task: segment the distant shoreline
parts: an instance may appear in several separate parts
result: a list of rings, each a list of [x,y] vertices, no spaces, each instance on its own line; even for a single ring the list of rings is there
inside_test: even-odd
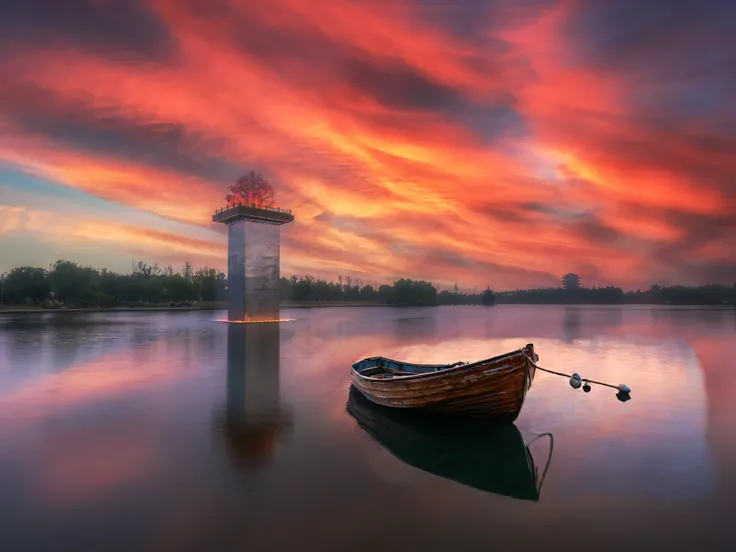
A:
[[[33,315],[55,313],[64,314],[68,313],[133,312],[182,312],[227,310],[226,305],[207,305],[205,306],[175,307],[163,306],[141,307],[118,307],[104,308],[98,307],[49,309],[38,307],[0,309],[0,315]],[[725,309],[736,308],[736,306],[729,304],[716,305],[712,304],[683,304],[641,303],[636,304],[576,303],[498,303],[494,306],[512,305],[517,306],[528,306],[605,307],[647,307],[658,306],[662,307],[717,308]],[[357,307],[389,307],[402,309],[407,307],[387,304],[360,302],[338,302],[332,303],[326,302],[324,303],[297,303],[281,304],[280,309],[299,308]],[[465,306],[483,307],[481,305],[430,305],[423,308],[444,306],[448,307]]]
[[[140,307],[111,307],[107,308],[97,307],[62,308],[51,308],[33,307],[19,308],[15,307],[5,308],[0,308],[0,316],[5,314],[10,315],[58,313],[117,312],[182,312],[227,310],[227,305],[214,305],[179,307],[162,306]],[[294,303],[282,304],[279,308],[313,308],[336,307],[388,307],[393,305],[386,304],[362,302],[326,302],[322,303]]]

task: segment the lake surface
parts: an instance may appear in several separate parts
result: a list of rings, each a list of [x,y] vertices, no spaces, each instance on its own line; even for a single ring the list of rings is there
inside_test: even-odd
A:
[[[217,321],[224,313],[97,313],[0,316],[0,551],[83,550],[496,550],[566,547],[605,549],[668,547],[704,550],[733,549],[732,523],[736,492],[736,371],[732,351],[736,329],[735,309],[504,305],[492,307],[282,309],[282,316],[293,320],[276,324],[228,324]],[[633,388],[630,402],[619,402],[612,390],[595,385],[589,394],[571,388],[565,378],[538,372],[515,430],[500,436],[489,426],[452,430],[402,424],[361,402],[349,401],[349,365],[359,358],[375,355],[425,362],[471,361],[514,349],[534,342],[541,366]],[[524,460],[527,443],[534,468]]]

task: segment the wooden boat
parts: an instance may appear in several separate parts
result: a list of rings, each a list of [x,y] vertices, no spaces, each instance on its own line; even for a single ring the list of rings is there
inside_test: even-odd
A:
[[[368,400],[352,387],[346,408],[360,427],[398,459],[416,468],[479,490],[522,500],[538,501],[544,479],[552,454],[552,439],[550,433],[550,451],[545,468],[540,477],[531,452],[514,424],[490,423],[480,420],[468,420],[462,424],[453,423],[445,416],[421,414],[417,411],[393,409],[377,405]]]
[[[518,417],[535,374],[535,363],[538,358],[531,343],[523,348],[491,358],[471,363],[459,363],[441,365],[408,363],[381,357],[366,358],[353,364],[351,372],[351,384],[371,401],[384,406],[461,414],[471,416],[481,416],[501,421],[513,421]]]

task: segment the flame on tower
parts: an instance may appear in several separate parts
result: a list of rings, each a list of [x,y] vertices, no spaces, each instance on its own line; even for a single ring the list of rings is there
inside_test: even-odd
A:
[[[249,206],[272,208],[276,206],[275,196],[272,186],[261,174],[254,171],[250,171],[237,179],[235,183],[230,187],[230,193],[225,196],[228,206],[232,206],[242,204]]]

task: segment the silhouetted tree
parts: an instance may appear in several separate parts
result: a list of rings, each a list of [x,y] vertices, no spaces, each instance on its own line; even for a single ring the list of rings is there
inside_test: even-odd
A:
[[[184,265],[182,271],[182,276],[186,281],[191,282],[194,274],[194,270],[192,264],[187,261]]]
[[[378,298],[378,292],[373,286],[369,285],[364,285],[360,290],[360,301],[375,302]]]
[[[379,302],[388,304],[392,302],[393,288],[390,286],[384,284],[379,286],[378,290],[378,294]]]
[[[3,301],[13,304],[28,303],[37,303],[48,299],[50,290],[47,271],[41,268],[37,268],[25,266],[13,269],[4,277],[2,289],[3,293]]]
[[[426,306],[438,304],[436,288],[430,282],[420,281],[416,281],[409,279],[400,279],[394,283],[390,296],[389,303],[396,305],[401,305]]]
[[[83,267],[74,262],[61,259],[53,264],[48,274],[49,284],[55,300],[65,303],[72,303],[82,305],[91,303],[95,293],[99,292],[100,276],[98,271],[91,267]]]
[[[165,284],[165,299],[171,302],[180,303],[195,300],[196,296],[192,283],[188,281],[180,274],[175,274],[168,278]]]
[[[197,270],[193,278],[193,283],[198,295],[198,299],[209,302],[225,299],[226,277],[224,273],[220,273],[214,268],[205,267]]]
[[[242,204],[249,205],[253,205],[257,207],[275,207],[275,198],[273,189],[269,183],[261,174],[254,171],[250,171],[237,179],[235,183],[230,188],[231,193],[225,196],[228,205]]]
[[[155,276],[160,275],[161,271],[157,263],[150,265],[144,261],[133,262],[133,274],[139,274],[145,276]]]

